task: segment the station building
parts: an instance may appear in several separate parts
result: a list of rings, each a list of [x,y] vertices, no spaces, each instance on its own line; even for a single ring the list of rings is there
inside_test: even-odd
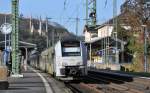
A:
[[[85,26],[84,29],[85,42],[87,46],[88,54],[88,66],[101,69],[105,69],[108,68],[112,70],[120,70],[120,63],[128,63],[132,61],[130,60],[129,59],[129,55],[126,55],[124,52],[124,47],[127,43],[124,41],[117,38],[115,33],[113,32],[114,28],[113,24],[112,23],[112,19],[108,21],[110,22],[105,23],[101,25],[97,25],[96,27],[91,27]],[[125,29],[130,29],[130,27],[128,26],[123,25],[121,26]]]

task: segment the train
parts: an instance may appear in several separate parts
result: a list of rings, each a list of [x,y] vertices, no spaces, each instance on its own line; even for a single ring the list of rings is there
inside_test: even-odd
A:
[[[50,47],[44,51],[40,53],[35,52],[33,51],[30,56],[29,61],[30,59],[30,65],[35,67],[39,69],[47,72],[48,73],[61,80],[73,80],[78,79],[87,75],[87,49],[85,45],[82,41],[75,39],[65,38],[67,39],[62,39],[57,42],[54,46]]]

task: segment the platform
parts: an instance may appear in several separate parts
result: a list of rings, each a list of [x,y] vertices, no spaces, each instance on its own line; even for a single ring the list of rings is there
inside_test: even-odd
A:
[[[62,82],[62,85],[60,82],[60,85],[57,81],[47,74],[42,72],[41,71],[30,68],[27,68],[29,69],[25,72],[23,72],[23,77],[18,78],[14,77],[9,77],[8,79],[9,83],[9,87],[8,90],[0,90],[0,93],[65,93],[65,87]]]

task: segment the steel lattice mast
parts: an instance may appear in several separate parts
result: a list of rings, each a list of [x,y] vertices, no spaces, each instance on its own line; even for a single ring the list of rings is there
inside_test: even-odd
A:
[[[12,0],[12,34],[11,38],[12,52],[12,72],[15,76],[15,74],[19,74],[19,57],[18,53],[19,55],[18,41],[18,37],[19,25],[19,21],[18,23],[19,19],[18,18],[19,16],[18,11],[19,13],[18,8],[19,4],[19,0]]]
[[[117,28],[118,30],[117,25],[118,24],[117,21],[118,21],[117,16],[117,0],[113,0],[113,25],[115,29],[115,30],[113,34],[116,42],[115,47],[116,48],[115,51],[116,49],[115,54],[115,63],[119,63],[118,49],[118,44],[117,40],[118,36],[118,33]]]
[[[86,0],[86,25],[91,26],[96,26],[97,21],[96,8],[96,0]]]

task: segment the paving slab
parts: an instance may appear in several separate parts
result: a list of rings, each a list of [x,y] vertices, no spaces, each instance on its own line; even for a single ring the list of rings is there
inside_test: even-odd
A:
[[[67,93],[65,92],[70,93],[66,91],[69,91],[65,86],[63,83],[64,82],[61,82],[57,80],[56,80],[48,74],[40,71],[38,70],[33,70],[33,68],[28,68],[28,70],[27,71],[22,73],[23,75],[23,77],[22,78],[10,77],[8,79],[9,84],[9,88],[6,90],[0,90],[0,93]],[[47,87],[47,85],[45,85],[45,81],[48,85],[49,87]],[[43,80],[41,77],[41,76],[46,80],[44,81]],[[49,91],[46,90],[51,90]],[[40,77],[39,75],[40,73]],[[48,89],[46,88],[50,88]]]

